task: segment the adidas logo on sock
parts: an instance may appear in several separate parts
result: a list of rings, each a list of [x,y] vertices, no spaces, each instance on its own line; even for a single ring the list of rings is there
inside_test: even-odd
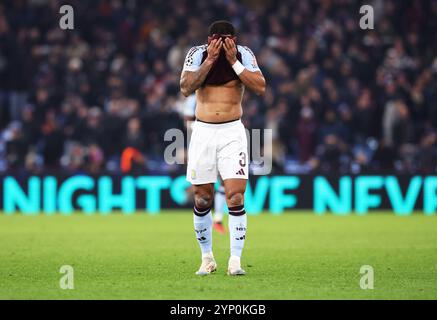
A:
[[[198,241],[201,242],[205,242],[205,240],[208,240],[206,238],[202,236],[202,237],[197,238]]]
[[[245,173],[243,169],[241,169],[235,174],[238,175],[245,175]]]

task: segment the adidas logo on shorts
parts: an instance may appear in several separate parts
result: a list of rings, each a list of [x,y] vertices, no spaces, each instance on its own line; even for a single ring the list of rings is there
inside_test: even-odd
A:
[[[236,171],[236,175],[245,175],[245,173],[243,169],[240,169],[237,173]]]

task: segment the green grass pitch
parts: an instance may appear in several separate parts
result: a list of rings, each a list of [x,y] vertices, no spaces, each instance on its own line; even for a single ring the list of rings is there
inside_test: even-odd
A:
[[[206,277],[199,277],[194,274],[200,263],[200,254],[194,235],[191,214],[187,211],[167,211],[155,216],[140,213],[130,216],[114,214],[108,216],[75,214],[71,216],[44,216],[0,215],[0,299],[437,299],[437,216],[427,217],[419,213],[408,217],[399,217],[389,213],[373,213],[366,216],[353,215],[341,217],[331,215],[317,216],[311,213],[289,213],[277,216],[265,213],[258,216],[249,216],[248,233],[242,263],[247,272],[246,277],[230,277],[226,275],[229,240],[228,235],[224,236],[214,233],[214,251],[218,264],[218,272]],[[59,270],[62,265],[71,265],[74,269],[74,290],[61,290],[59,286],[60,275]],[[371,265],[374,269],[374,290],[362,290],[359,285],[361,275],[359,271],[362,265]]]

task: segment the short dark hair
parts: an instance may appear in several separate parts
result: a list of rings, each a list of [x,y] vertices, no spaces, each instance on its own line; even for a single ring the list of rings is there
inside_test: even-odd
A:
[[[209,36],[211,36],[215,34],[226,35],[230,35],[235,36],[235,29],[233,25],[228,21],[224,20],[220,20],[212,23],[209,28]]]

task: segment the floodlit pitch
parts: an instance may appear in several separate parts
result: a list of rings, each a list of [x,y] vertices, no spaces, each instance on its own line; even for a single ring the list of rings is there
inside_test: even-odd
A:
[[[437,299],[437,219],[418,213],[408,217],[399,217],[390,212],[377,212],[364,216],[353,215],[344,217],[330,215],[318,216],[311,214],[292,213],[276,216],[266,213],[250,217],[247,236],[249,240],[244,255],[244,267],[249,274],[242,278],[231,278],[225,275],[228,255],[228,236],[213,234],[215,255],[218,263],[218,272],[206,278],[195,277],[194,272],[198,264],[197,244],[192,234],[190,211],[167,211],[155,216],[139,213],[132,216],[117,214],[106,216],[87,216],[79,213],[71,216],[44,216],[0,215],[0,295],[0,299],[235,299]],[[364,266],[371,266],[373,270],[373,288],[362,289],[361,285],[367,274],[359,271]],[[66,272],[59,272],[62,266],[71,266],[73,271],[74,289],[59,286],[66,280]]]

